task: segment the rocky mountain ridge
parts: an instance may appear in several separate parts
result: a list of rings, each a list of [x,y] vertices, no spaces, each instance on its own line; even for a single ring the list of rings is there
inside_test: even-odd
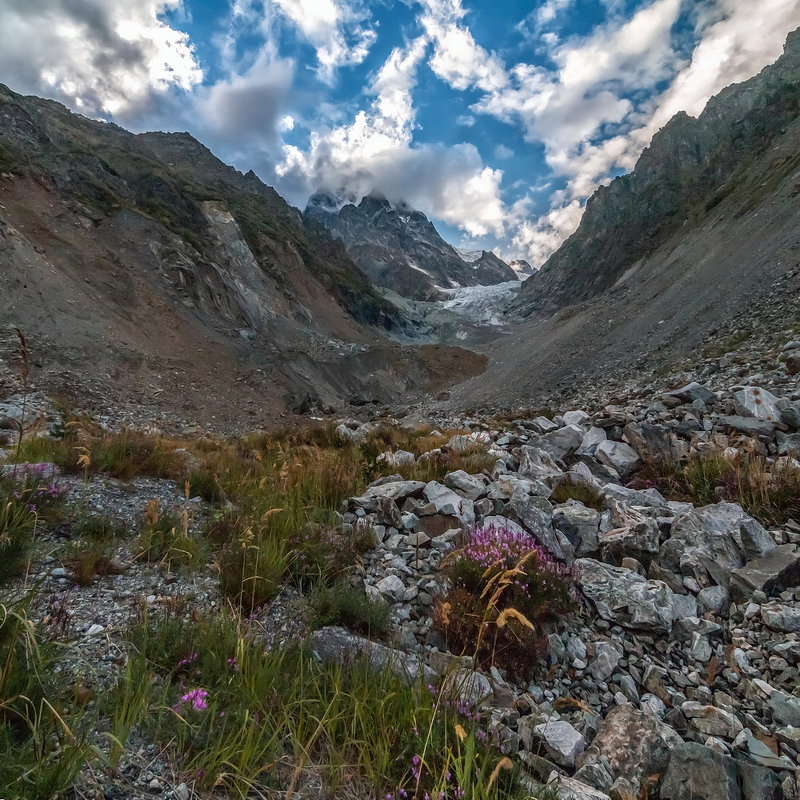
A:
[[[524,286],[516,309],[523,314],[555,309],[588,299],[610,289],[630,271],[634,271],[678,231],[683,235],[702,227],[712,211],[727,199],[733,219],[741,217],[761,203],[784,179],[797,169],[798,159],[789,155],[773,165],[766,182],[753,175],[751,167],[782,138],[800,114],[800,29],[788,37],[783,55],[758,75],[742,83],[728,87],[711,99],[696,120],[683,112],[674,116],[654,137],[631,173],[614,179],[608,186],[600,187],[589,200],[579,228]]]
[[[422,212],[413,209],[404,203],[394,204],[376,192],[363,197],[359,203],[345,202],[332,193],[320,192],[311,197],[304,213],[306,217],[320,222],[342,241],[353,260],[375,284],[392,290],[402,296],[419,300],[440,299],[440,289],[479,285],[491,285],[516,279],[516,273],[493,252],[481,251],[475,258],[465,257],[441,238],[434,226]]]

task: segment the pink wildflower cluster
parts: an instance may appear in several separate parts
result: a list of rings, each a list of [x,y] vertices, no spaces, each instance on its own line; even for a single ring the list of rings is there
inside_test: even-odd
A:
[[[532,553],[532,558],[538,565],[546,568],[555,567],[557,563],[535,538],[523,530],[505,525],[488,525],[475,528],[469,533],[467,543],[460,556],[484,568],[495,566],[502,568],[512,568],[524,557]]]
[[[182,704],[191,704],[192,708],[199,711],[208,709],[207,699],[209,694],[205,689],[199,688],[190,691],[181,697],[179,703]]]
[[[54,465],[46,463],[39,464],[22,464],[13,466],[10,470],[4,468],[2,476],[7,479],[16,487],[11,493],[11,497],[27,502],[30,512],[36,512],[58,500],[66,493],[66,489],[60,486],[56,479],[57,469]]]
[[[532,600],[535,595],[543,599],[560,595],[570,585],[571,571],[567,565],[558,561],[531,535],[520,528],[506,525],[487,525],[472,529],[468,535],[467,543],[458,556],[460,563],[473,565],[482,571],[493,569],[498,571],[511,569],[523,562],[520,569],[525,573],[514,581],[513,588]]]
[[[474,704],[464,701],[454,694],[450,694],[443,697],[441,702],[444,708],[448,708],[453,710],[460,716],[469,721],[479,721],[480,715]],[[429,693],[435,697],[439,695],[439,689],[432,684],[428,684],[427,688]]]

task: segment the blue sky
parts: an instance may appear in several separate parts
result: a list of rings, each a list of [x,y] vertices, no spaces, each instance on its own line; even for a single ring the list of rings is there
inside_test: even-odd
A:
[[[16,90],[51,97],[88,116],[111,120],[133,130],[189,130],[229,164],[253,170],[300,208],[311,192],[322,188],[356,200],[373,189],[425,211],[449,240],[463,247],[493,249],[506,258],[522,257],[539,266],[578,224],[587,197],[600,184],[631,168],[651,137],[676,111],[699,114],[708,98],[728,84],[748,78],[779,56],[787,33],[800,25],[800,0],[344,0],[48,0],[4,0],[0,7],[0,80]]]

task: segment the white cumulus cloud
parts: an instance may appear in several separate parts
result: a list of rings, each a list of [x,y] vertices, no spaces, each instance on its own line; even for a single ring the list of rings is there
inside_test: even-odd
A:
[[[322,80],[329,83],[333,80],[336,69],[346,65],[360,64],[367,56],[376,38],[376,32],[366,25],[369,15],[360,3],[343,0],[273,0],[278,9],[292,21],[304,37],[315,47],[319,64],[318,74]]]
[[[169,26],[163,19],[164,12],[182,10],[182,0],[128,0],[125,4],[100,0],[4,0],[0,5],[0,78],[14,89],[54,98],[90,116],[113,116],[120,122],[131,121],[149,112],[172,89],[188,91],[202,80],[203,75],[187,35]]]
[[[494,54],[488,52],[476,42],[470,30],[462,21],[467,14],[460,0],[419,0],[424,10],[419,22],[434,45],[430,65],[435,73],[455,89],[462,90],[473,87],[486,91],[499,89],[506,84],[507,78],[502,61]]]

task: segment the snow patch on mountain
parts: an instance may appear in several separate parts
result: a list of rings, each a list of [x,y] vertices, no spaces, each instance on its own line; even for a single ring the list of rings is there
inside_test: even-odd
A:
[[[503,327],[506,323],[504,316],[504,310],[508,304],[519,292],[521,283],[515,280],[489,286],[469,286],[456,289],[441,289],[442,293],[447,295],[447,299],[437,302],[440,307],[464,317],[472,323],[483,326],[496,327]]]

